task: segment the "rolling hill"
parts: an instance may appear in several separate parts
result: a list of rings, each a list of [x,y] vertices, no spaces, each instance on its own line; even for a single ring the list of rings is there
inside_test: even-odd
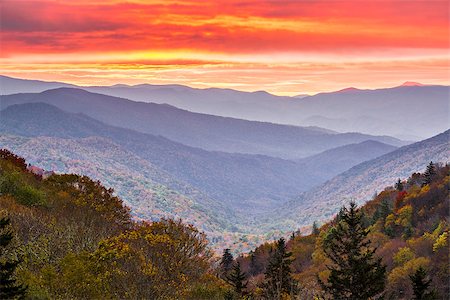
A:
[[[43,92],[38,94],[21,94],[1,96],[0,105],[2,109],[14,104],[37,102],[48,103],[68,112],[81,113],[110,125],[126,128],[154,135],[160,135],[186,145],[207,150],[235,153],[260,154],[289,159],[301,158],[343,145],[362,142],[368,140],[373,140],[397,146],[403,145],[406,143],[394,138],[385,136],[374,136],[357,133],[348,133],[340,134],[315,127],[309,128],[248,121],[189,112],[168,105],[138,102],[89,92],[79,89],[62,88]]]
[[[263,225],[269,218],[273,224],[278,223],[277,228],[293,228],[312,224],[313,221],[330,219],[339,209],[343,205],[353,200],[360,204],[372,199],[373,195],[385,186],[392,186],[399,178],[403,179],[415,172],[423,172],[430,161],[445,163],[450,161],[449,151],[450,145],[450,129],[440,134],[428,139],[403,147],[371,160],[361,163],[338,175],[324,183],[302,194],[291,201],[287,202],[269,215],[268,219],[262,220]]]
[[[96,136],[109,139],[139,157],[144,159],[178,179],[204,192],[211,197],[225,202],[236,209],[245,209],[251,206],[255,212],[264,207],[270,207],[285,199],[309,188],[319,183],[312,175],[304,172],[295,162],[266,156],[219,152],[213,152],[187,146],[174,142],[162,137],[146,134],[131,130],[107,125],[82,114],[68,113],[48,104],[40,103],[30,103],[19,105],[13,105],[0,112],[0,132],[13,135],[33,137],[38,136],[46,136],[69,139]]]
[[[316,176],[324,181],[330,179],[336,175],[345,171],[358,164],[375,158],[395,150],[397,147],[379,142],[370,140],[359,143],[346,145],[334,148],[312,156],[298,160],[304,169],[309,170]]]
[[[132,86],[122,85],[95,87],[79,87],[88,91],[145,102],[166,103],[189,111],[242,119],[300,126],[318,126],[342,132],[357,131],[368,134],[394,136],[407,140],[418,140],[429,137],[446,130],[444,124],[448,123],[449,105],[448,101],[450,90],[448,86],[431,86],[408,82],[398,87],[367,90],[352,88],[310,96],[294,97],[283,97],[272,95],[263,91],[250,93],[227,89],[210,88],[206,89],[197,89],[179,85],[156,85],[144,84]],[[31,81],[1,76],[0,81],[2,89],[1,94],[40,92],[53,88],[77,86],[60,83],[50,83],[39,81]]]
[[[0,134],[0,148],[9,148],[27,157],[30,164],[49,170],[53,170],[59,173],[69,173],[82,174],[100,180],[106,187],[113,187],[126,204],[133,208],[133,215],[139,219],[152,220],[157,220],[163,217],[182,218],[194,224],[214,237],[214,233],[228,231],[232,226],[229,221],[234,219],[234,214],[220,202],[213,200],[187,184],[179,181],[149,162],[124,149],[108,139],[99,137],[89,137],[72,139],[43,136],[31,137],[23,137]]]

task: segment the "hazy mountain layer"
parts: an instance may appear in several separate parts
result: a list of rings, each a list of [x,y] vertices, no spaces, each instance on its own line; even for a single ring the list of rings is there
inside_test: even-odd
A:
[[[107,125],[84,115],[68,113],[48,104],[40,103],[29,103],[20,105],[13,105],[0,112],[0,130],[5,133],[24,136],[48,136],[64,138],[78,138],[94,136],[98,136],[110,139],[127,150],[144,159],[178,179],[203,191],[212,198],[223,201],[236,209],[245,209],[251,207],[253,212],[257,212],[261,209],[271,207],[298,193],[306,190],[319,183],[313,176],[306,171],[301,169],[296,162],[259,155],[235,154],[220,152],[211,152],[196,148],[189,147],[169,140],[165,138]]]
[[[370,140],[356,144],[351,144],[327,150],[319,154],[298,160],[299,163],[306,169],[311,171],[316,176],[324,181],[331,178],[336,175],[343,172],[356,165],[363,162],[380,156],[395,150],[397,147],[379,142]]]
[[[314,220],[326,220],[332,217],[339,209],[343,205],[354,199],[359,205],[371,199],[376,192],[380,192],[380,188],[393,185],[399,178],[404,179],[414,172],[423,172],[430,161],[446,163],[450,161],[449,151],[450,147],[450,129],[429,139],[406,146],[369,161],[357,165],[319,186],[303,194],[277,209],[270,217],[272,222],[282,224],[276,228],[292,228],[296,226],[312,224]]]
[[[22,137],[10,135],[0,135],[0,148],[8,148],[23,156],[28,158],[29,163],[48,170],[53,170],[59,173],[73,173],[86,175],[99,180],[108,187],[114,187],[118,195],[133,209],[133,213],[136,217],[151,220],[156,220],[162,217],[179,217],[195,224],[200,228],[208,232],[217,232],[229,230],[231,226],[229,221],[234,219],[232,212],[227,209],[219,202],[213,201],[194,188],[175,179],[169,174],[107,139],[98,137],[67,139],[51,137]]]
[[[313,96],[291,97],[280,97],[262,91],[250,93],[227,89],[210,88],[206,89],[196,89],[180,85],[155,85],[144,84],[135,86],[119,85],[107,87],[81,87],[86,90],[143,102],[167,103],[186,110],[197,112],[243,119],[304,126],[308,125],[324,127],[342,132],[362,132],[367,134],[396,136],[408,140],[418,140],[429,137],[446,130],[445,124],[449,122],[449,96],[450,90],[448,86],[427,86],[415,84],[407,84],[397,87],[372,90],[362,90],[350,88],[335,92],[318,94]],[[62,83],[51,83],[16,79],[3,76],[0,79],[2,94],[8,94],[30,92],[40,92],[52,88],[73,86]]]
[[[51,90],[38,94],[20,94],[1,97],[0,107],[5,109],[8,105],[32,102],[44,102],[58,107],[66,111],[76,113],[83,113],[93,118],[108,124],[155,135],[160,135],[183,144],[208,150],[254,154],[260,154],[289,159],[309,156],[329,149],[348,144],[362,142],[368,140],[375,140],[394,145],[401,145],[405,143],[393,138],[384,136],[373,136],[356,133],[336,134],[322,129],[280,125],[227,118],[188,112],[168,105],[138,102],[92,93],[77,89],[62,88],[62,89]]]

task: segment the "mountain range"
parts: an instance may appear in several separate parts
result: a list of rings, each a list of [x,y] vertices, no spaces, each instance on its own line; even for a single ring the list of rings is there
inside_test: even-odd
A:
[[[53,105],[65,111],[75,113],[81,113],[110,125],[126,128],[154,135],[160,135],[183,144],[208,150],[234,153],[259,154],[289,159],[301,158],[343,145],[371,140],[375,140],[397,146],[406,144],[406,142],[387,136],[375,136],[356,133],[338,133],[315,127],[309,128],[235,119],[195,113],[179,109],[169,105],[139,102],[85,91],[80,89],[66,88],[60,88],[36,94],[17,94],[0,97],[0,108],[2,109],[14,104],[41,102]]]
[[[362,204],[372,199],[375,194],[381,192],[380,187],[393,186],[398,179],[404,179],[414,172],[423,172],[431,161],[435,163],[450,163],[450,129],[431,138],[409,145],[402,147],[373,159],[361,163],[338,175],[318,186],[285,203],[275,211],[271,213],[269,217],[272,223],[285,224],[277,226],[284,229],[295,227],[294,223],[301,225],[318,221],[325,221],[334,216],[340,207],[354,201],[358,204]]]
[[[448,99],[450,90],[448,86],[434,86],[408,82],[398,87],[369,90],[349,88],[334,92],[325,93],[309,96],[296,97],[276,96],[263,91],[255,92],[244,92],[228,89],[211,88],[207,89],[197,89],[180,85],[155,85],[143,84],[132,86],[125,85],[77,87],[93,92],[139,101],[159,103],[166,103],[190,111],[249,120],[270,122],[282,124],[307,126],[318,126],[341,132],[354,131],[357,127],[359,132],[376,135],[388,135],[407,140],[418,140],[432,136],[436,133],[446,130],[445,124],[448,123],[449,107]],[[41,92],[51,88],[76,86],[63,83],[51,83],[18,79],[2,76],[2,95],[27,92]],[[416,123],[408,124],[415,117]]]
[[[441,121],[447,111],[447,103],[441,101],[449,87],[408,85],[389,89],[366,91],[352,88],[336,92],[295,98],[274,96],[264,92],[252,93],[218,89],[203,90],[180,86],[139,86],[85,87],[1,77],[0,116],[0,148],[9,148],[38,167],[63,173],[81,173],[100,181],[108,187],[116,187],[117,193],[131,208],[136,219],[157,220],[163,217],[181,218],[206,231],[215,244],[228,247],[239,239],[245,239],[251,247],[273,236],[331,218],[342,205],[352,199],[360,203],[370,200],[380,187],[388,186],[414,172],[422,171],[430,161],[448,163],[449,131],[413,144],[395,137],[351,132],[346,133],[311,125],[322,122],[337,122],[329,128],[342,130],[345,126],[364,131],[370,119],[378,126],[393,126],[396,131],[402,126],[410,131],[405,136],[413,139],[449,125]],[[259,121],[214,115],[219,103],[237,110],[243,106],[253,107]],[[208,114],[185,110],[179,99],[192,106],[206,102],[210,103]],[[141,96],[161,94],[161,100],[152,103],[143,98],[131,100],[130,90],[139,91]],[[261,111],[269,111],[283,120],[268,120],[286,124],[262,122],[266,117]],[[406,116],[397,115],[402,106]],[[312,126],[287,125],[295,122]],[[430,105],[423,105],[426,95]],[[360,118],[364,123],[352,122]],[[223,113],[233,115],[224,108]]]

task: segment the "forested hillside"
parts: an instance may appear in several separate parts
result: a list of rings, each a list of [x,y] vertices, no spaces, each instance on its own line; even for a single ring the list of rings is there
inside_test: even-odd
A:
[[[31,171],[25,160],[6,150],[0,150],[0,216],[1,220],[0,239],[11,232],[11,241],[0,243],[0,259],[12,262],[14,283],[26,289],[26,297],[33,299],[104,299],[109,298],[132,299],[310,299],[317,296],[328,297],[339,282],[349,296],[356,289],[346,281],[340,283],[336,274],[354,280],[354,287],[362,281],[357,272],[363,271],[374,283],[358,291],[377,296],[383,295],[388,299],[410,299],[420,291],[434,299],[445,299],[449,292],[448,280],[449,260],[448,254],[450,166],[430,163],[423,174],[415,173],[406,180],[398,180],[393,187],[388,187],[360,209],[354,207],[344,208],[331,221],[306,236],[296,230],[286,244],[282,238],[274,244],[266,243],[235,260],[229,251],[225,251],[220,263],[215,259],[204,234],[193,226],[166,218],[152,223],[133,220],[128,209],[112,191],[85,176],[61,174],[48,174],[44,177]],[[336,263],[344,262],[358,252],[356,265],[342,269],[336,268]],[[4,287],[0,281],[0,292]]]
[[[384,187],[399,178],[405,178],[414,172],[424,170],[427,164],[431,161],[449,162],[450,158],[448,150],[450,146],[450,129],[431,138],[409,145],[400,148],[376,158],[361,163],[351,168],[320,185],[300,195],[291,201],[284,204],[267,217],[274,223],[280,222],[279,228],[288,228],[294,226],[289,220],[302,224],[325,220],[332,217],[339,207],[351,200],[360,205],[370,200],[376,192],[380,192],[380,187]]]
[[[374,256],[380,258],[385,270],[383,294],[386,299],[413,299],[414,295],[410,277],[421,267],[425,270],[430,283],[428,288],[430,293],[434,290],[433,297],[416,299],[447,299],[449,292],[449,204],[450,167],[430,163],[425,173],[413,173],[408,179],[395,182],[359,209],[360,225],[368,231],[366,240],[371,242],[361,249],[375,249]],[[304,235],[299,231],[293,232],[287,244],[286,251],[291,253],[286,261],[292,273],[292,280],[298,284],[300,299],[310,299],[319,295],[326,296],[320,283],[330,281],[330,267],[336,266],[336,262],[345,261],[344,257],[329,256],[331,242],[344,218],[348,218],[348,209],[342,209],[331,222],[327,223],[319,228],[315,226],[311,234]],[[264,292],[260,285],[267,279],[268,271],[277,244],[266,243],[243,257],[237,259],[244,273],[247,274],[248,290],[257,294]],[[356,279],[365,277],[356,265],[354,271]],[[368,282],[360,291],[367,290],[374,282]],[[357,234],[357,230],[351,233],[352,237]],[[345,283],[341,291],[343,296]],[[346,257],[350,253],[344,251]],[[366,299],[364,298],[352,298],[347,299]],[[347,278],[352,278],[346,273]],[[346,237],[351,240],[351,236]]]
[[[18,282],[27,287],[26,298],[33,299],[216,299],[225,285],[211,273],[211,253],[207,245],[206,236],[193,226],[167,219],[152,223],[132,221],[129,210],[111,190],[85,176],[73,175],[53,175],[45,179],[28,171],[25,161],[6,150],[0,150],[0,217],[8,218],[11,224],[10,228],[2,229],[13,233],[13,239],[4,250],[4,242],[0,243],[2,260],[19,261],[15,274]],[[2,277],[0,292],[4,291],[6,284]]]

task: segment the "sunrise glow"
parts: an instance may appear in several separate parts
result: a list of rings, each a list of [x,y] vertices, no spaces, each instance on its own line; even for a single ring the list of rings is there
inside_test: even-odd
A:
[[[43,0],[37,1],[5,0],[0,3],[1,11],[1,74],[22,78],[61,81],[84,85],[108,85],[118,83],[184,84],[195,87],[223,87],[248,91],[263,90],[282,95],[291,95],[336,90],[350,86],[373,88],[399,85],[404,81],[416,81],[428,84],[449,84],[449,1],[406,1],[400,0],[354,1],[258,1],[254,0],[242,1],[69,1]]]

